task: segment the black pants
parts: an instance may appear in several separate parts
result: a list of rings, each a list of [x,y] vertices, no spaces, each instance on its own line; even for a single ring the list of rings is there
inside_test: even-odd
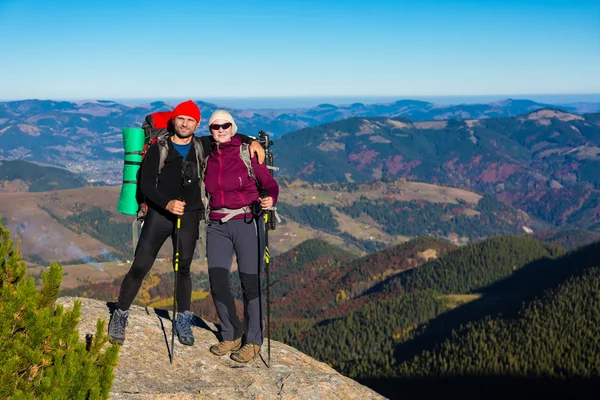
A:
[[[176,217],[167,211],[159,211],[149,208],[136,249],[133,264],[122,282],[117,306],[122,310],[129,309],[141,286],[143,279],[150,270],[160,249],[168,237],[171,236],[174,250],[173,257],[173,263],[175,259],[176,239]],[[181,217],[179,237],[179,261],[177,277],[177,308],[180,313],[190,309],[192,285],[191,286],[190,268],[198,235],[198,227],[201,210],[185,212]]]

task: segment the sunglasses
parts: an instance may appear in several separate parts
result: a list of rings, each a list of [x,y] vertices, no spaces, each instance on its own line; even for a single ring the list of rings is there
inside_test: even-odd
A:
[[[210,127],[211,130],[219,130],[221,127],[224,131],[225,130],[231,127],[232,125],[231,123],[227,122],[228,123],[220,124],[211,124]]]

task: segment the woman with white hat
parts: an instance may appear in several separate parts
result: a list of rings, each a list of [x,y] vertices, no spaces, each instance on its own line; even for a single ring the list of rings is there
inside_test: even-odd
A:
[[[207,229],[207,254],[211,292],[220,321],[222,338],[220,342],[210,347],[211,353],[221,356],[231,352],[231,360],[244,363],[254,359],[259,353],[264,338],[263,331],[264,308],[260,279],[264,257],[264,222],[260,215],[263,210],[267,210],[275,205],[280,188],[264,164],[259,164],[256,159],[251,159],[251,167],[245,163],[242,156],[244,148],[240,139],[236,135],[237,127],[231,114],[224,110],[216,110],[209,119],[209,129],[214,140],[215,149],[208,158],[204,180],[206,191],[209,197],[209,214]],[[235,304],[229,285],[229,275],[234,253],[237,260],[239,274],[243,293],[244,313],[243,329],[236,312]]]

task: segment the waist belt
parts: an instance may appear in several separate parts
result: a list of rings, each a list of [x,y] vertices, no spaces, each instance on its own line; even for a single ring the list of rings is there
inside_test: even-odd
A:
[[[216,213],[225,214],[227,215],[219,220],[219,221],[224,223],[228,221],[234,217],[238,215],[247,214],[252,214],[252,211],[249,206],[247,206],[237,209],[222,208],[211,210],[210,209],[208,213],[212,212]],[[281,220],[277,212],[277,207],[272,207],[271,209],[265,211],[273,211],[273,214],[278,222],[281,223]],[[205,219],[208,221],[208,218]]]
[[[250,213],[251,215],[251,210],[249,206],[247,206],[237,209],[222,208],[216,209],[211,209],[210,212],[212,212],[221,214],[225,214],[227,215],[219,220],[219,221],[224,223],[227,222],[234,217],[240,215]]]

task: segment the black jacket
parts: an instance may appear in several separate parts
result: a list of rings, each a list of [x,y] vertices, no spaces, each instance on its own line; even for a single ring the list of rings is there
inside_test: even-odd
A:
[[[159,159],[159,144],[155,143],[148,148],[140,169],[140,191],[146,199],[147,205],[162,213],[169,202],[181,196],[186,203],[185,211],[204,210],[198,178],[195,148],[192,144],[185,160],[188,165],[191,182],[185,185],[182,174],[184,162],[183,157],[169,141],[168,152],[163,168],[158,175]],[[211,136],[199,136],[203,148],[205,157],[213,151],[212,141],[214,141]],[[242,134],[236,134],[245,143],[251,143],[254,139]]]

